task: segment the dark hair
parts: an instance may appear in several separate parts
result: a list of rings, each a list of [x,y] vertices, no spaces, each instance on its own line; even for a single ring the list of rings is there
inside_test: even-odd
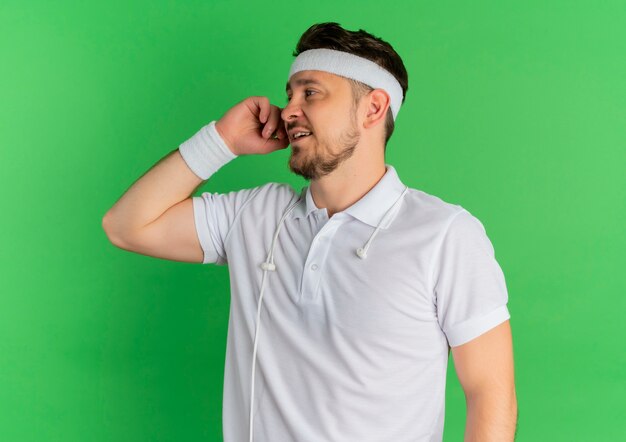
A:
[[[408,88],[408,74],[401,58],[389,43],[361,29],[357,31],[350,31],[343,28],[336,22],[326,22],[313,25],[302,34],[292,55],[296,57],[302,52],[312,49],[327,48],[347,52],[369,59],[388,71],[397,79],[403,90],[402,104],[404,102]],[[373,88],[361,82],[352,79],[348,79],[351,85],[355,106],[364,95],[373,90]],[[385,147],[394,130],[394,120],[390,106],[387,111],[385,125]]]

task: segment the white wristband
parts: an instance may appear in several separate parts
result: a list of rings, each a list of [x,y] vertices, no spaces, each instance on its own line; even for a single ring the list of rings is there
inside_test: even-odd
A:
[[[233,153],[219,134],[215,127],[216,121],[212,121],[203,127],[189,139],[181,144],[178,149],[181,155],[188,166],[199,178],[206,180],[225,164],[238,156]]]

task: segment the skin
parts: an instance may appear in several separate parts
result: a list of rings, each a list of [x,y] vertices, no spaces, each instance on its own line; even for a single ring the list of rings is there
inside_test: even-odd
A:
[[[288,165],[292,171],[310,181],[311,193],[316,206],[327,210],[329,217],[351,206],[373,188],[386,172],[384,156],[384,128],[385,116],[390,104],[389,95],[379,88],[363,96],[355,107],[351,85],[345,78],[322,71],[301,71],[292,76],[287,86],[288,104],[281,110],[281,119],[287,132],[296,127],[308,129],[313,134],[303,139],[291,141],[291,154]],[[299,84],[299,80],[313,79],[319,84]]]
[[[467,408],[466,428],[464,438],[464,442],[488,442],[513,441],[516,435],[518,411],[514,379],[514,362],[510,319],[468,342],[462,345],[451,348],[456,373],[465,395]]]

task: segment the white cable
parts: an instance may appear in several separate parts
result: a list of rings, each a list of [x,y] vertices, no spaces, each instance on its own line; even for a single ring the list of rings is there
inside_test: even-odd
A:
[[[356,250],[356,254],[362,259],[366,258],[369,247],[374,238],[380,229],[385,220],[396,213],[393,210],[398,204],[409,189],[407,186],[391,208],[387,211],[371,236],[363,247]]]
[[[261,265],[263,272],[261,287],[257,310],[256,324],[254,342],[252,360],[251,383],[250,413],[249,416],[249,441],[253,442],[253,416],[254,394],[254,389],[255,367],[259,328],[260,324],[260,314],[264,290],[267,271],[275,271],[276,267],[273,261],[273,249],[283,222],[286,217],[300,201],[300,197],[295,203],[293,203],[283,215],[276,229],[271,245],[270,251],[266,260]]]
[[[283,215],[279,222],[272,240],[271,246],[266,261],[261,264],[263,271],[260,294],[257,308],[257,312],[255,332],[253,348],[251,378],[251,391],[249,421],[249,442],[253,442],[253,417],[254,391],[255,371],[257,347],[260,323],[260,314],[264,291],[267,271],[275,271],[276,267],[273,261],[273,252],[275,244],[283,222],[286,217],[302,199],[301,197],[294,203],[293,203]],[[370,244],[377,233],[380,229],[385,220],[396,213],[393,209],[395,208],[409,189],[407,186],[391,208],[387,211],[363,248],[357,249],[357,255],[361,258],[365,258]]]

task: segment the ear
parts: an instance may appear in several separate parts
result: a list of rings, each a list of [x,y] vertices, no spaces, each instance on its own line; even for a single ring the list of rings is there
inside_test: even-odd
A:
[[[386,112],[390,105],[390,98],[384,90],[380,89],[375,89],[368,93],[365,99],[367,100],[367,109],[363,126],[366,128],[372,127],[376,125],[380,122],[384,123]]]

